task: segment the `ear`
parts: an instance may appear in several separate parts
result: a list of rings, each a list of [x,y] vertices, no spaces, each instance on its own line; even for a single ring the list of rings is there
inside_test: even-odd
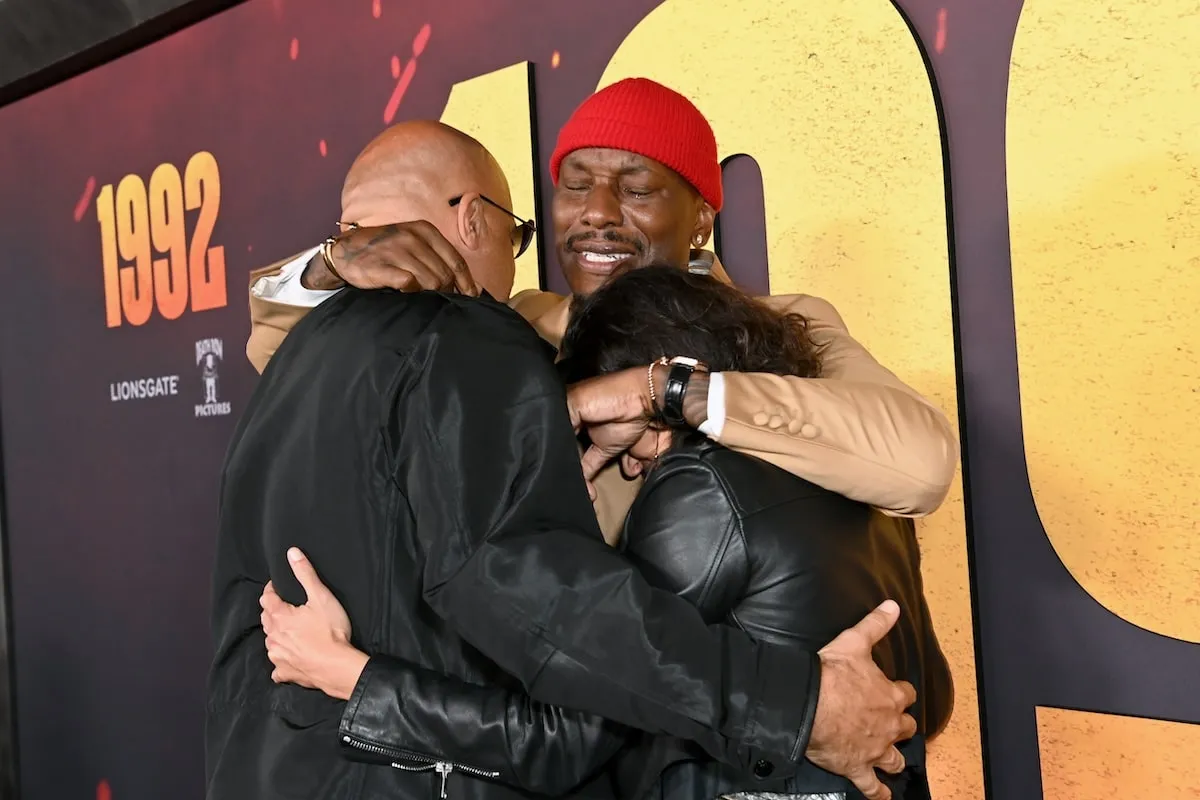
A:
[[[474,251],[479,249],[485,240],[486,226],[483,201],[478,193],[472,192],[464,194],[462,199],[456,208],[457,214],[457,227],[460,239],[466,249]]]
[[[621,468],[624,475],[629,479],[637,478],[643,472],[642,462],[634,457],[627,451],[621,455]]]
[[[693,249],[702,249],[709,241],[712,235],[715,223],[716,210],[708,203],[702,200],[692,229],[690,242]]]

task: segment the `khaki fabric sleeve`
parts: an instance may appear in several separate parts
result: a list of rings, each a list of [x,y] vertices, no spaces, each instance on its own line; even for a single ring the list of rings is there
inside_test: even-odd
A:
[[[246,346],[246,356],[260,375],[289,332],[311,309],[270,301],[255,295],[251,289],[259,279],[279,275],[284,266],[296,258],[297,254],[269,266],[250,273],[248,290],[251,330]]]
[[[560,346],[569,318],[570,298],[550,292],[535,290],[526,290],[519,293],[510,300],[508,305],[533,326],[540,336],[556,348]]]
[[[818,380],[765,374],[725,373],[725,421],[718,441],[730,447],[763,459],[816,484],[895,516],[924,516],[938,509],[949,491],[958,461],[958,441],[951,424],[940,410],[879,363],[850,334],[837,311],[828,302],[815,297],[800,295],[766,298],[771,306],[808,317],[812,336],[823,348],[824,376]]]

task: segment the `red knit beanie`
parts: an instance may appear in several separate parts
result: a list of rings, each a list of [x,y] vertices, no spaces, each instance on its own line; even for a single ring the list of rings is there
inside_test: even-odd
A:
[[[593,94],[579,106],[561,130],[549,164],[553,184],[558,185],[560,165],[564,157],[575,150],[594,147],[629,151],[657,161],[672,169],[688,181],[715,210],[720,211],[723,200],[721,172],[714,134],[703,114],[684,96],[647,78],[630,78],[611,85]]]

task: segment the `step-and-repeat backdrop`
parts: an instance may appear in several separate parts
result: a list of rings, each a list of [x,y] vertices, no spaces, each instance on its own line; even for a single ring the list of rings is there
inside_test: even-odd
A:
[[[24,799],[202,797],[204,679],[209,660],[207,608],[219,469],[227,440],[256,380],[245,358],[247,271],[311,246],[333,230],[342,176],[358,149],[389,122],[437,117],[476,135],[496,153],[512,181],[516,213],[547,218],[550,187],[546,162],[559,126],[590,91],[631,74],[653,77],[689,95],[711,119],[726,163],[727,209],[720,222],[722,254],[738,282],[753,290],[825,295],[877,357],[939,403],[964,434],[964,478],[941,511],[920,525],[928,593],[957,680],[956,716],[932,754],[936,797],[996,800],[1195,797],[1200,774],[1200,427],[1200,15],[1193,0],[1134,0],[1114,6],[1085,0],[823,0],[615,0],[590,6],[556,0],[253,0],[150,47],[0,111],[0,358],[21,778]],[[521,260],[517,288],[564,286],[544,240]]]

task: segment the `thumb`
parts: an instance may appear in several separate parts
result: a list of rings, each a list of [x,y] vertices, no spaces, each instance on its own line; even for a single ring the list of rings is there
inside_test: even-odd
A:
[[[886,600],[854,626],[853,630],[863,636],[867,641],[869,648],[872,648],[884,638],[893,627],[900,617],[900,608],[894,600]]]
[[[306,593],[307,601],[311,601],[327,592],[327,588],[320,580],[312,564],[299,548],[293,547],[287,551],[287,557],[294,575]]]
[[[868,657],[872,648],[885,637],[899,618],[900,610],[898,604],[891,600],[887,600],[868,614],[853,627],[844,631],[820,651],[823,653],[837,651],[847,654],[865,651]]]

